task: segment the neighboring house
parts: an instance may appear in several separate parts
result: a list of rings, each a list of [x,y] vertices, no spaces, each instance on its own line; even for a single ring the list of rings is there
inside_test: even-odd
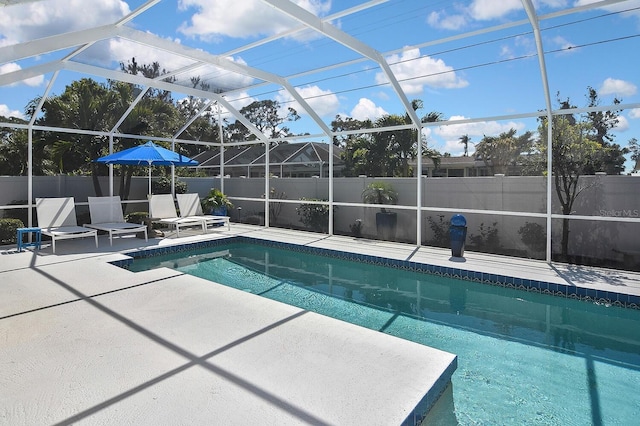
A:
[[[271,147],[269,151],[269,171],[272,176],[285,177],[329,177],[329,145],[325,143],[308,142],[306,143],[289,143],[281,144]],[[259,144],[249,146],[235,146],[227,148],[224,152],[224,175],[232,177],[265,177],[265,148]],[[214,176],[220,175],[220,150],[216,148],[200,153],[192,158],[200,163],[198,168],[206,170],[209,175]],[[340,157],[342,151],[341,147],[333,146],[334,177],[339,177],[343,175],[344,164]]]

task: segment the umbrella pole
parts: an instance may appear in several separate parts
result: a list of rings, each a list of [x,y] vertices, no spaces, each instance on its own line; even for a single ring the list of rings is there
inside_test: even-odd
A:
[[[151,186],[151,165],[149,165],[148,174],[148,193],[150,196],[152,191]]]

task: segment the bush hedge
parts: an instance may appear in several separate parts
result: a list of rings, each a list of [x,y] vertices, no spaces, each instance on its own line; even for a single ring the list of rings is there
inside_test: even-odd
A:
[[[24,227],[24,223],[20,219],[8,218],[2,218],[0,221],[0,244],[14,244],[17,242],[16,237],[18,228]]]

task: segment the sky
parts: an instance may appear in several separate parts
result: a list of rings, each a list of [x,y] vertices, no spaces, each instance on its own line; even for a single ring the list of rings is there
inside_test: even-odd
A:
[[[424,106],[419,117],[435,110],[447,121],[472,120],[463,124],[429,127],[423,131],[430,146],[454,156],[462,155],[464,147],[459,141],[462,134],[471,137],[470,153],[483,136],[494,136],[514,128],[520,133],[537,130],[537,119],[517,116],[545,109],[544,85],[534,35],[520,0],[435,0],[431,1],[393,0],[372,2],[351,0],[297,0],[293,2],[384,57],[408,99],[420,99]],[[328,126],[337,115],[374,120],[385,114],[404,114],[404,106],[379,64],[344,46],[310,30],[299,31],[300,24],[259,0],[165,0],[157,3],[125,25],[190,48],[222,56],[235,63],[286,78]],[[629,107],[621,111],[615,133],[615,142],[625,147],[630,138],[640,139],[640,19],[640,0],[629,0],[581,12],[563,15],[564,10],[596,2],[592,0],[533,0],[536,11],[541,18],[540,27],[552,107],[567,99],[577,107],[586,107],[588,86],[596,89],[601,105],[610,105],[616,98]],[[0,48],[35,39],[115,22],[146,3],[142,0],[40,0],[0,8]],[[283,108],[294,107],[303,118],[288,125],[293,133],[308,133],[321,142],[322,129],[283,87],[245,75],[201,66],[178,75],[179,84],[189,85],[189,78],[196,76],[225,92],[225,97],[237,110],[255,100],[276,99]],[[71,60],[114,70],[134,57],[141,64],[158,61],[165,70],[173,71],[193,63],[189,58],[118,38],[100,41]],[[23,117],[28,101],[42,95],[53,74],[47,74],[0,87],[0,115]],[[0,75],[59,59],[73,51],[68,50],[10,62],[3,60],[0,49]],[[56,80],[51,93],[59,95],[70,82],[88,75],[63,70]],[[364,4],[368,6],[355,13],[348,13],[349,9]],[[187,95],[175,92],[172,97],[177,101]],[[274,38],[266,44],[255,43],[267,37]]]

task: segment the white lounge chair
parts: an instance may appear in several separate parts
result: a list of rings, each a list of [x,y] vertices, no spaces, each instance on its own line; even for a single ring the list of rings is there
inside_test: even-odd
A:
[[[180,216],[184,218],[199,218],[205,221],[205,225],[204,230],[206,231],[209,226],[221,224],[227,226],[227,230],[230,230],[230,219],[228,216],[208,215],[204,215],[201,205],[200,199],[197,193],[192,193],[188,194],[175,194],[178,202]]]
[[[150,221],[154,223],[158,223],[167,225],[176,229],[176,236],[179,237],[180,227],[189,227],[200,226],[204,234],[205,231],[206,223],[202,218],[186,217],[179,217],[176,210],[172,194],[161,194],[157,195],[149,195],[149,211]]]
[[[129,223],[124,220],[120,196],[109,196],[105,197],[88,197],[89,207],[91,218],[91,223],[84,225],[90,228],[108,232],[109,236],[110,245],[112,245],[113,236],[116,235],[144,232],[145,240],[148,241],[147,226],[143,224],[139,224]]]
[[[98,241],[97,230],[77,225],[77,221],[75,207],[75,202],[73,197],[68,197],[64,198],[36,198],[36,202],[37,220],[42,234],[47,235],[52,238],[52,250],[54,254],[57,240],[91,237],[95,238],[96,247],[98,247]]]

